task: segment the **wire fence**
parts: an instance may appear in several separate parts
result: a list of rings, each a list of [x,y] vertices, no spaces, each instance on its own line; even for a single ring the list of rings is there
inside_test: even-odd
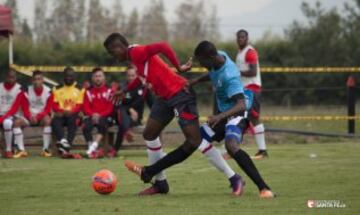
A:
[[[281,93],[290,94],[293,92],[311,91],[316,92],[333,92],[340,91],[348,97],[347,105],[345,106],[348,110],[346,114],[341,115],[337,114],[330,115],[325,112],[322,114],[315,115],[311,114],[297,115],[273,115],[269,116],[265,115],[261,116],[261,120],[267,122],[276,122],[280,121],[287,122],[291,121],[296,122],[327,121],[326,122],[348,121],[348,133],[355,133],[355,122],[360,120],[360,115],[355,115],[356,96],[360,88],[355,85],[351,86],[344,85],[342,86],[326,86],[294,87],[296,86],[288,87],[278,87],[264,88],[262,91],[263,94],[270,93]],[[311,73],[345,73],[350,75],[360,73],[360,67],[262,67],[261,72],[266,74],[275,73],[288,73],[292,74]],[[11,67],[16,70],[26,75],[30,76],[33,70],[40,70],[49,73],[59,73],[63,71],[66,66],[22,66],[13,64]],[[126,72],[126,67],[109,67],[105,66],[102,67],[105,72],[112,73]],[[74,71],[81,73],[90,73],[94,66],[74,66]],[[205,68],[197,67],[191,69],[191,73],[203,73],[207,71]],[[208,90],[197,92],[200,96],[212,94],[211,86]],[[349,91],[353,91],[353,97],[349,98]],[[54,81],[48,79],[49,83],[54,84],[58,84]],[[206,120],[206,117],[201,117],[201,120]]]

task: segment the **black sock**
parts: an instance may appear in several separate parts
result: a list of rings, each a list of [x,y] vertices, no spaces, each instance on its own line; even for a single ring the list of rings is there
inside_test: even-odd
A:
[[[233,157],[238,164],[242,169],[251,179],[257,186],[259,190],[268,189],[270,189],[266,183],[264,181],[261,176],[250,157],[249,156],[246,152],[240,149],[233,155]]]
[[[163,170],[167,168],[176,164],[180,163],[189,157],[192,153],[188,154],[190,153],[185,152],[185,151],[181,145],[180,147],[179,147],[171,152],[161,159],[157,161],[157,162],[150,166],[146,166],[145,169],[145,171],[146,175],[153,176],[157,174]]]

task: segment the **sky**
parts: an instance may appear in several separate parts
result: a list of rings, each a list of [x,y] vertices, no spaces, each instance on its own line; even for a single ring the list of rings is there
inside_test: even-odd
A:
[[[262,37],[265,32],[270,32],[276,35],[283,35],[284,29],[292,23],[295,19],[304,22],[306,21],[303,16],[300,9],[301,2],[305,1],[315,6],[316,1],[320,1],[324,7],[328,9],[336,7],[341,11],[345,2],[352,2],[352,0],[220,0],[206,0],[204,1],[209,7],[214,4],[217,8],[218,14],[220,21],[220,30],[223,40],[233,39],[236,31],[243,28],[249,31],[251,40],[256,40]],[[31,27],[33,25],[34,9],[34,0],[18,0],[20,15],[23,18],[28,18]],[[122,0],[122,4],[126,13],[129,14],[133,8],[137,8],[141,12],[146,5],[150,4],[152,0]],[[165,6],[167,19],[171,21],[175,19],[174,12],[178,5],[186,0],[163,0]],[[110,9],[114,1],[115,0],[100,0],[103,5]],[[0,4],[6,1],[4,0],[0,0]]]

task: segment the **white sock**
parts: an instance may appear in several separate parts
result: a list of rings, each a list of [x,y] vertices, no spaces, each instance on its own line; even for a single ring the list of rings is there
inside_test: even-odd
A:
[[[45,126],[43,130],[43,150],[48,150],[51,142],[51,133],[52,131],[50,126]]]
[[[89,155],[96,150],[98,146],[98,142],[95,141],[90,144],[92,145],[90,145],[88,150],[87,153]]]
[[[159,160],[165,155],[162,149],[161,143],[159,137],[154,140],[150,141],[147,141],[145,140],[147,147],[147,151],[149,163],[151,165],[155,163]],[[155,177],[155,180],[165,180],[166,178],[164,171],[162,171],[153,177]]]
[[[19,150],[23,151],[25,150],[24,145],[24,139],[22,131],[20,127],[17,127],[13,129],[14,137],[14,141],[17,146],[18,146]]]
[[[266,150],[265,135],[265,129],[263,124],[260,124],[254,127],[254,131],[255,141],[258,146],[259,150]]]
[[[235,175],[235,173],[224,159],[221,154],[219,150],[218,150],[210,144],[207,140],[203,139],[198,149],[206,156],[211,164],[220,171],[223,172],[228,179]]]
[[[3,122],[4,133],[6,145],[6,151],[8,151],[8,152],[12,150],[12,145],[13,131],[12,129],[13,123],[12,119],[5,119]]]

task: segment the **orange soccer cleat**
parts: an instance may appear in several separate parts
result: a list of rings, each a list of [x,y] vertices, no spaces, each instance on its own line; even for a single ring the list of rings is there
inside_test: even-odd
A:
[[[19,158],[27,157],[28,155],[28,153],[26,151],[23,150],[16,152],[16,154],[12,157],[16,159]]]
[[[132,161],[128,160],[126,160],[125,163],[125,165],[128,170],[141,177],[142,169],[143,171],[143,166],[139,165]]]
[[[271,190],[267,189],[262,189],[264,190],[261,190],[259,195],[260,197],[260,198],[264,199],[275,198],[276,196]]]

